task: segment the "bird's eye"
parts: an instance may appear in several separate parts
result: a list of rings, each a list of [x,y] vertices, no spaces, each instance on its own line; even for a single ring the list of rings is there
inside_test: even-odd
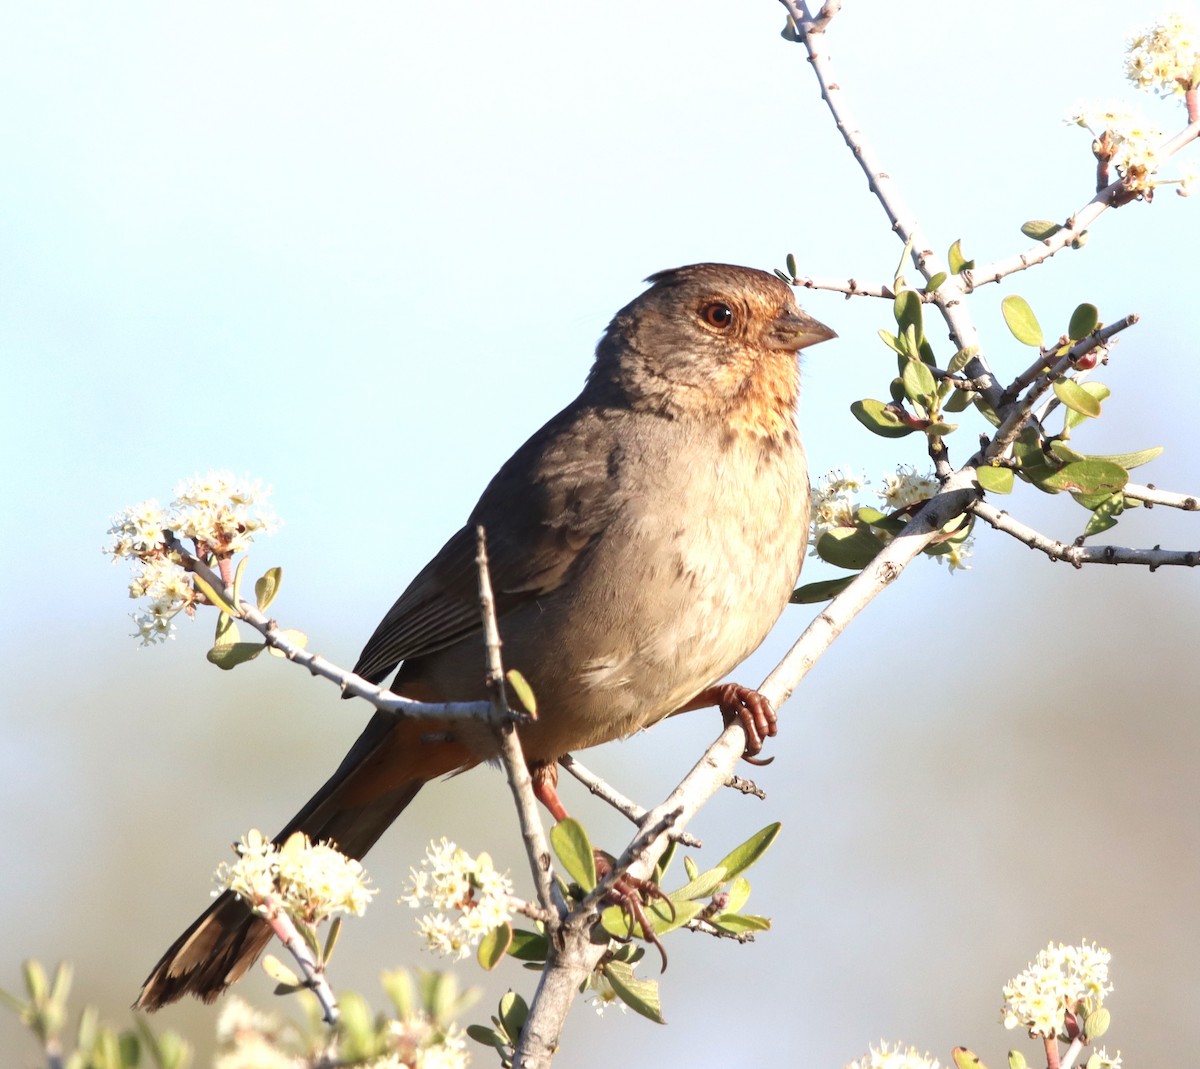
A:
[[[714,301],[704,305],[701,310],[701,316],[708,325],[717,329],[725,330],[732,326],[734,319],[734,314],[731,308],[724,302]]]

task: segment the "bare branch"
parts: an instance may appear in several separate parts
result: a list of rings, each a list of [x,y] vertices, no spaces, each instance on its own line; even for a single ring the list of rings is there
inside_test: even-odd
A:
[[[1052,560],[1063,560],[1078,568],[1086,564],[1132,564],[1148,566],[1151,572],[1162,566],[1194,567],[1200,564],[1200,551],[1164,550],[1157,546],[1150,549],[1138,549],[1113,546],[1086,546],[1077,542],[1069,544],[1050,538],[983,500],[976,500],[968,509],[996,529],[1012,536],[1027,545],[1045,554]]]
[[[1122,491],[1125,496],[1141,501],[1148,507],[1159,505],[1176,508],[1186,511],[1195,511],[1200,510],[1200,497],[1165,491],[1162,491],[1150,484],[1144,486],[1136,484],[1127,484]]]
[[[585,766],[573,754],[566,754],[559,758],[559,765],[586,787],[591,793],[607,803],[636,825],[645,818],[646,810],[620,792]],[[702,841],[687,833],[680,833],[676,840],[682,844],[696,848],[702,847]]]
[[[895,293],[891,285],[877,282],[861,283],[852,278],[844,280],[819,279],[808,276],[797,276],[790,279],[791,285],[808,289],[839,292],[845,295],[848,299],[855,296],[866,296],[885,299],[894,299]]]
[[[501,749],[501,758],[517,810],[518,818],[541,908],[556,919],[558,915],[550,872],[552,861],[549,845],[540,818],[529,772],[516,729],[516,719],[508,705],[500,649],[501,645],[489,572],[485,529],[480,525],[476,530],[480,608],[483,619],[488,671],[487,686],[491,694],[492,728]]]

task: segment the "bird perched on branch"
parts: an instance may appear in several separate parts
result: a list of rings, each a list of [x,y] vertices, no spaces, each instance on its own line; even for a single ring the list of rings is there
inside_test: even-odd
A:
[[[484,646],[478,599],[475,530],[484,526],[506,667],[520,670],[536,694],[539,716],[518,729],[538,795],[558,820],[565,814],[555,792],[557,758],[568,752],[626,736],[677,712],[713,704],[745,725],[751,754],[775,731],[774,712],[757,692],[719,681],[762,642],[791,595],[807,548],[809,509],[807,466],[796,423],[798,350],[836,335],[798,308],[791,288],[770,273],[722,264],[699,264],[653,274],[650,288],[617,313],[606,329],[582,392],[505,461],[467,520],[409,585],[370,637],[354,671],[376,683],[397,670],[391,690],[422,702],[486,699]],[[331,777],[279,835],[278,843],[297,830],[361,858],[428,781],[496,757],[499,745],[485,727],[407,720],[377,712]],[[153,1010],[188,993],[210,1002],[246,971],[271,939],[270,927],[228,890],[166,952],[144,984],[136,1006]]]

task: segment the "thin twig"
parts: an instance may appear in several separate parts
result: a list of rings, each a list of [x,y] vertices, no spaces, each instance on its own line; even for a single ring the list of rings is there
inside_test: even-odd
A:
[[[322,966],[317,961],[309,945],[300,933],[291,917],[274,901],[268,896],[255,910],[270,926],[275,935],[293,957],[303,974],[305,987],[313,992],[321,1007],[323,1020],[330,1026],[337,1025],[340,1015],[336,999],[329,985]]]
[[[645,818],[646,810],[582,764],[574,755],[566,754],[559,758],[559,765],[581,783],[594,795],[607,803],[635,824],[639,824]],[[704,846],[699,839],[688,833],[680,833],[676,840],[682,845],[698,848]]]
[[[1104,212],[1122,199],[1128,192],[1123,180],[1118,178],[1099,192],[1068,219],[1060,230],[1020,253],[977,267],[968,274],[969,291],[985,284],[998,282],[1007,276],[1043,263],[1067,247],[1076,247],[1085,233]],[[1164,162],[1200,135],[1200,122],[1193,122],[1154,150],[1156,157]]]
[[[983,500],[977,500],[968,507],[976,516],[996,529],[1011,536],[1046,555],[1052,560],[1062,560],[1077,568],[1087,564],[1104,564],[1108,565],[1131,564],[1148,566],[1151,572],[1162,566],[1195,567],[1200,564],[1200,550],[1165,550],[1157,546],[1152,548],[1128,548],[1109,545],[1101,546],[1088,546],[1077,543],[1066,543],[1049,537]]]
[[[501,758],[517,810],[518,818],[540,905],[547,915],[558,917],[551,877],[552,858],[538,810],[531,779],[515,726],[516,719],[508,705],[500,649],[501,645],[489,572],[485,530],[481,525],[476,528],[479,595],[487,655],[487,686],[491,695],[492,727],[501,750]]]
[[[836,292],[844,294],[848,299],[855,296],[873,297],[891,300],[895,298],[895,293],[892,285],[877,282],[863,283],[852,278],[844,280],[826,279],[819,279],[808,276],[796,276],[790,279],[791,285],[808,289]]]
[[[488,719],[491,715],[491,705],[487,702],[464,702],[422,703],[400,696],[332,663],[320,655],[311,653],[295,642],[255,605],[240,599],[236,607],[238,620],[247,623],[262,635],[266,645],[278,650],[288,659],[305,667],[314,675],[330,680],[339,686],[344,693],[365,699],[381,711],[405,718],[442,720],[458,718]],[[167,546],[185,569],[198,575],[232,604],[232,590],[212,568],[176,540],[172,540]]]

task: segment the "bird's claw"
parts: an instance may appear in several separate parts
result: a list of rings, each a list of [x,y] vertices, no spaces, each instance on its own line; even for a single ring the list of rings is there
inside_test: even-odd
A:
[[[622,908],[628,930],[632,935],[636,924],[641,930],[646,940],[658,950],[662,962],[661,971],[665,972],[667,965],[667,953],[645,911],[647,900],[664,902],[669,909],[671,922],[676,919],[676,909],[673,901],[654,882],[622,874],[614,883],[608,894],[609,902]],[[601,879],[611,871],[616,861],[604,851],[594,851],[597,874]]]
[[[735,720],[741,724],[747,740],[742,759],[759,766],[769,764],[774,758],[757,759],[757,755],[761,752],[766,738],[777,735],[777,716],[769,700],[757,691],[731,682],[717,687],[717,704],[727,725]]]

